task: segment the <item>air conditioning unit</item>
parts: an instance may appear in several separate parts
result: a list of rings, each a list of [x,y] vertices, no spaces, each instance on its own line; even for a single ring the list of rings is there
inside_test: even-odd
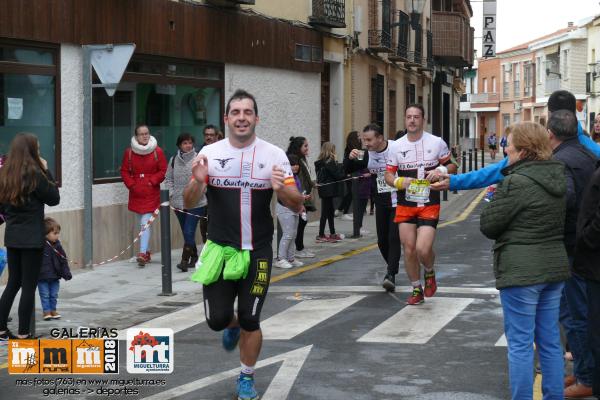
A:
[[[517,101],[516,100],[513,104],[514,106],[514,110],[516,111],[520,111],[522,109],[522,105],[521,102]]]

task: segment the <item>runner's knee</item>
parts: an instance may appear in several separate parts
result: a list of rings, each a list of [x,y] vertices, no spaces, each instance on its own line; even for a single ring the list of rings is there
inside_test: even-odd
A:
[[[244,315],[240,314],[238,317],[240,326],[243,330],[250,332],[256,331],[256,330],[260,329],[260,325],[258,316],[254,316]]]
[[[226,312],[219,312],[213,315],[207,316],[207,323],[210,328],[215,331],[220,331],[228,327],[233,319],[233,310]]]

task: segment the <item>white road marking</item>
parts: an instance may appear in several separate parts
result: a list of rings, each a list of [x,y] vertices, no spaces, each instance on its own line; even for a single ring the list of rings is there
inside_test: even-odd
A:
[[[287,398],[296,378],[308,356],[312,348],[312,344],[304,347],[259,361],[256,366],[257,369],[263,367],[281,362],[283,363],[264,394],[261,398],[263,400],[283,400]],[[169,400],[201,389],[226,379],[233,378],[239,374],[240,368],[236,368],[209,376],[156,394],[148,397],[142,400]]]
[[[507,347],[507,340],[505,334],[503,334],[498,340],[495,344],[496,347]]]
[[[434,298],[427,298],[424,304],[416,306],[406,306],[392,317],[388,319],[360,338],[357,342],[423,344],[428,342],[431,338],[470,304],[475,299],[469,298],[436,297]]]
[[[269,287],[269,293],[332,293],[345,292],[364,293],[377,292],[384,293],[384,289],[380,286],[291,286],[273,285]],[[438,287],[437,293],[450,294],[492,295],[496,295],[500,292],[495,288],[489,287]],[[412,291],[412,287],[400,287],[396,286],[396,292],[405,292],[409,293]]]
[[[305,300],[273,316],[261,323],[261,327],[263,334],[263,338],[267,340],[289,340],[307,330],[326,320],[367,296],[361,295],[353,295],[343,298],[311,300]]]
[[[156,318],[142,323],[136,324],[135,326],[150,328],[170,328],[175,333],[179,332],[201,323],[205,322],[205,315],[203,303],[191,306],[182,309]],[[127,329],[119,331],[118,340],[127,340]]]

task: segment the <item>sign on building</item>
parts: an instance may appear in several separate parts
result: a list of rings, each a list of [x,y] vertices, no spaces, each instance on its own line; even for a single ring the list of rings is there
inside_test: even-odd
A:
[[[483,57],[496,57],[496,0],[484,0],[483,5],[483,20],[482,43],[482,49]]]

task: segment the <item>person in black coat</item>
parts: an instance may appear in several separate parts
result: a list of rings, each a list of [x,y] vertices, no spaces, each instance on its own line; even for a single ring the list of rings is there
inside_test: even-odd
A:
[[[345,175],[341,166],[336,160],[335,145],[330,142],[325,142],[322,146],[320,155],[315,163],[315,168],[317,175],[318,192],[321,199],[321,213],[319,229],[319,234],[317,237],[317,242],[338,242],[343,237],[335,232],[334,219],[335,208],[333,202],[334,198],[340,195],[340,186],[337,182],[344,179]],[[330,235],[325,237],[325,225],[328,220],[329,223]]]
[[[18,133],[12,141],[6,162],[0,170],[0,213],[6,218],[5,243],[7,249],[8,267],[9,273],[8,282],[0,299],[0,342],[13,338],[31,338],[30,324],[36,288],[41,267],[45,240],[44,205],[54,206],[60,202],[59,190],[45,160],[39,154],[39,143],[35,135],[28,133]],[[14,335],[7,329],[7,320],[15,297],[20,289],[21,293],[18,312],[19,322],[18,335]]]
[[[48,217],[44,220],[46,235],[46,241],[44,247],[43,260],[38,282],[38,289],[42,307],[44,320],[60,319],[61,315],[57,311],[57,302],[60,285],[60,279],[70,280],[72,276],[67,259],[66,254],[60,242],[59,238],[61,227],[59,223],[52,218]]]
[[[595,396],[600,397],[600,262],[600,162],[596,164],[597,168],[583,194],[577,222],[577,231],[573,270],[577,274],[586,280],[588,315],[588,341],[594,361],[594,365],[592,373],[592,389]]]

